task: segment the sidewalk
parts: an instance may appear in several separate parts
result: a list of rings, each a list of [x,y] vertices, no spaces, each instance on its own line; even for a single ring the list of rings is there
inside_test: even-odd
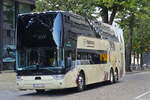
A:
[[[130,72],[126,72],[126,74],[132,74],[139,73],[143,72],[150,71],[150,68],[146,68],[143,70],[133,70]]]
[[[0,73],[15,73],[15,71],[13,70],[5,70]]]
[[[11,89],[9,90],[13,89],[16,89],[16,73],[14,72],[9,73],[7,72],[3,72],[1,73],[0,74],[0,92],[2,90],[6,90]]]

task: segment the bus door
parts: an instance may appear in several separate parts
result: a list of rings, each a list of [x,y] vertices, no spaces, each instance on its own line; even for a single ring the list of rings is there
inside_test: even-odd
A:
[[[74,50],[66,50],[65,53],[65,63],[66,69],[70,70],[68,69],[75,67],[73,63],[74,61],[75,63],[76,57],[76,51]]]

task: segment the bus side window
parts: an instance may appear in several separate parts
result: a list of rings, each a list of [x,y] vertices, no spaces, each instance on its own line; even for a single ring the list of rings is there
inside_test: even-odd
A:
[[[66,51],[65,56],[66,67],[71,67],[74,60],[75,62],[76,59],[76,54],[75,53],[77,52],[73,51]]]
[[[107,56],[109,55],[105,54],[100,54],[100,63],[102,64],[106,64],[107,62]]]
[[[94,64],[100,64],[99,55],[98,54],[94,54],[93,56],[94,60],[92,60],[96,63]]]
[[[77,60],[81,60],[81,54],[79,52],[77,55]]]
[[[87,53],[83,52],[85,53],[81,52],[78,52],[77,57],[77,59],[83,61],[82,65],[83,64],[84,64],[84,60],[86,63],[85,64],[106,64],[107,62],[107,54],[103,53],[105,54],[91,53]]]
[[[88,59],[90,63],[90,64],[94,64],[92,57],[92,54],[88,54]]]
[[[67,66],[70,67],[71,67],[72,62],[72,58],[70,53],[69,56],[67,58]]]

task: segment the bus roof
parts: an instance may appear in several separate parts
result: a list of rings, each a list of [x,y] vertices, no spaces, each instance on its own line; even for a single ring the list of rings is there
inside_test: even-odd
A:
[[[71,11],[65,11],[59,10],[57,11],[50,11],[36,12],[32,12],[20,14],[18,14],[18,16],[29,15],[34,15],[41,14],[45,14],[48,13],[46,14],[51,13],[61,13],[65,14],[72,15],[80,17],[83,17],[79,15],[74,13]]]

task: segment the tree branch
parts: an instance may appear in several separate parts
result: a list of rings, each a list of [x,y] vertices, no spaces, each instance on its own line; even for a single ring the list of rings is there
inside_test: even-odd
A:
[[[108,23],[109,22],[108,19],[108,8],[104,6],[101,6],[102,10],[101,13],[102,19],[104,23]]]
[[[110,18],[109,24],[112,25],[113,22],[117,12],[117,7],[118,9],[117,5],[114,5],[113,8]]]

